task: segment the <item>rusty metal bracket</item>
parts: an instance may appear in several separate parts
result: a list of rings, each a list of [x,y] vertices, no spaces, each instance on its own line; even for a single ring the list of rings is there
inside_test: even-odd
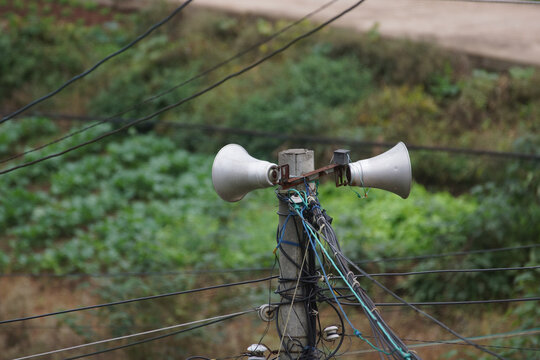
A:
[[[342,186],[348,184],[345,176],[346,172],[346,165],[335,164],[331,164],[326,166],[307,173],[301,175],[301,176],[290,178],[289,167],[288,165],[283,165],[279,167],[280,173],[280,179],[278,183],[284,191],[285,190],[298,185],[302,184],[307,181],[312,181],[317,179],[328,174],[335,173],[336,186]]]

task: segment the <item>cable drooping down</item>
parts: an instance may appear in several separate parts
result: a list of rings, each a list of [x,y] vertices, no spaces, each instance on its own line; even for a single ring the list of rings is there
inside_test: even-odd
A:
[[[319,246],[321,250],[328,258],[360,303],[364,302],[373,304],[371,312],[366,312],[365,306],[362,306],[369,320],[373,314],[380,314],[374,310],[375,306],[356,280],[354,273],[348,269],[348,265],[352,266],[362,274],[399,300],[430,319],[460,339],[472,346],[499,359],[504,359],[503,357],[465,338],[432,316],[418,309],[395,294],[374,279],[345,256],[341,250],[335,234],[331,226],[331,219],[321,207],[316,194],[311,195],[309,188],[306,183],[305,202],[307,207],[300,212],[296,210],[299,216],[303,217],[303,221],[306,225],[307,229]],[[334,262],[323,245],[316,233],[317,231],[324,240],[332,252],[336,261]],[[397,338],[390,337],[390,340],[396,340],[402,341]],[[307,219],[302,216],[304,212]],[[382,324],[376,323],[380,328]],[[409,358],[414,360],[414,357]]]
[[[338,299],[344,297],[331,286],[326,275],[325,266],[316,252],[317,257],[331,296],[321,297],[319,301],[335,302],[339,307],[341,312],[353,330],[354,335],[364,341],[382,356],[391,359],[420,359],[417,354],[410,352],[400,339],[394,334],[384,322],[374,304],[356,280],[354,273],[349,270],[349,266],[353,266],[363,275],[374,281],[374,279],[356,266],[342,253],[336,235],[331,226],[331,219],[320,206],[316,193],[310,194],[310,187],[306,183],[306,191],[291,190],[288,194],[278,194],[278,198],[289,203],[290,210],[301,220],[304,231],[315,251],[320,250],[322,258],[330,262],[329,266],[339,274],[346,286],[352,293],[345,298],[355,298],[368,318],[373,331],[373,337],[376,344],[369,342],[354,326],[343,309]],[[418,311],[454,335],[468,344],[499,359],[505,358],[463,337],[425,312],[421,311],[402,299],[397,299]],[[394,297],[398,295],[391,293]],[[320,240],[323,239],[326,245]],[[333,253],[332,257],[329,252]]]
[[[74,82],[86,76],[95,70],[104,63],[116,56],[124,52],[148,36],[154,31],[166,23],[182,11],[186,7],[194,0],[187,0],[179,6],[166,17],[153,25],[142,34],[133,40],[127,45],[102,59],[95,64],[89,69],[75,76],[63,84],[55,90],[33,101],[19,109],[7,115],[0,120],[0,124],[1,124],[11,119],[32,107],[52,97]]]
[[[374,304],[356,280],[353,273],[349,269],[347,263],[336,257],[336,261],[332,259],[319,239],[319,235],[335,246],[339,247],[336,236],[331,227],[329,218],[322,210],[315,196],[311,196],[309,188],[306,183],[306,191],[290,190],[286,195],[278,192],[278,198],[283,202],[288,203],[291,214],[301,221],[305,237],[308,241],[306,246],[310,247],[318,263],[325,282],[333,297],[320,296],[324,292],[318,289],[318,301],[325,301],[329,303],[333,299],[339,308],[338,316],[342,315],[350,326],[355,336],[363,341],[380,354],[381,358],[419,360],[418,356],[408,350],[406,346],[384,321],[378,312]],[[370,323],[374,338],[374,342],[369,341],[353,324],[345,312],[336,295],[337,291],[331,286],[323,260],[328,263],[332,271],[337,271],[345,283],[360,303]],[[344,336],[345,328],[341,328]],[[278,246],[283,240],[279,239]],[[310,300],[305,298],[306,303]],[[311,274],[307,274],[309,279]]]
[[[165,112],[169,111],[206,93],[220,86],[228,81],[241,75],[247,72],[275,56],[283,52],[298,42],[314,34],[353,10],[362,4],[366,0],[359,0],[349,7],[317,26],[290,41],[283,46],[275,50],[249,65],[241,69],[226,76],[220,80],[205,88],[189,96],[182,99],[175,103],[170,104],[153,113],[130,122],[114,130],[107,132],[92,139],[58,152],[42,157],[38,159],[20,164],[4,170],[0,170],[0,175],[6,174],[24,167],[30,166],[49,159],[61,156],[65,154],[96,142],[115,134],[119,133],[131,127],[155,117]]]
[[[130,122],[132,120],[120,118],[122,116],[134,110],[140,109],[144,105],[160,98],[211,73],[216,70],[239,58],[269,42],[323,10],[339,0],[332,0],[295,21],[285,26],[279,30],[260,41],[253,44],[224,60],[215,64],[184,81],[176,85],[146,99],[126,109],[109,116],[102,118],[96,118],[91,120],[97,120],[94,123],[71,132],[44,144],[27,150],[4,159],[0,160],[0,164],[10,161],[36,151],[40,150],[98,126],[107,123],[118,121]],[[55,114],[46,114],[45,117],[54,117]]]

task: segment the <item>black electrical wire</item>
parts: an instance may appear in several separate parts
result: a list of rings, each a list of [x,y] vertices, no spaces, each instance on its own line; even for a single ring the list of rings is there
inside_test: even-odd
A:
[[[512,303],[519,302],[523,302],[540,301],[540,297],[527,297],[525,298],[499,299],[479,300],[453,301],[427,302],[409,302],[408,304],[416,306],[437,306],[460,305],[468,305],[489,304]],[[384,307],[401,306],[409,306],[403,303],[396,302],[394,303],[375,303],[376,306]],[[354,303],[340,302],[342,305],[355,306],[359,305],[358,303]],[[330,296],[328,300],[331,300]]]
[[[177,331],[153,337],[130,343],[123,345],[101,350],[95,352],[79,355],[72,357],[64,359],[66,360],[73,360],[97,355],[117,350],[123,349],[129,347],[134,346],[152,341],[160,340],[161,339],[172,336],[187,332],[200,328],[205,327],[217,323],[225,321],[245,314],[236,314],[229,317],[212,321],[199,325],[194,326],[190,328]]]
[[[102,139],[120,132],[132,126],[155,117],[160,114],[175,108],[204,94],[218,87],[229,80],[239,76],[252,69],[271,58],[287,49],[296,43],[310,36],[356,8],[364,2],[364,0],[359,0],[351,6],[342,11],[328,20],[303,34],[295,38],[283,46],[267,55],[264,56],[250,65],[236,72],[232,73],[213,84],[177,102],[164,107],[157,111],[151,114],[138,119],[122,126],[117,129],[105,133],[90,140],[69,148],[65,150],[55,153],[0,171],[0,175],[44,161],[53,158],[60,156],[85,146],[96,142]]]
[[[34,113],[33,116],[42,116],[53,117],[57,116],[63,119],[70,119],[87,121],[92,120],[96,120],[97,122],[70,133],[44,144],[14,155],[0,161],[0,164],[10,161],[25,155],[42,149],[62,141],[66,139],[105,123],[109,122],[128,121],[127,119],[118,119],[123,115],[131,111],[139,108],[143,105],[162,97],[218,69],[267,43],[309,18],[328,7],[339,0],[331,0],[331,1],[291,23],[259,42],[255,43],[225,60],[216,64],[192,77],[162,92],[148,98],[137,104],[127,109],[105,118],[92,117],[86,116],[73,116],[61,114]]]
[[[437,344],[456,345],[465,346],[469,346],[471,345],[465,343],[453,342],[441,340],[436,341],[434,340],[426,340],[412,339],[404,338],[405,341],[417,342]],[[481,344],[482,346],[491,348],[504,349],[508,349],[522,351],[532,351],[539,352],[540,348],[531,348],[519,347],[509,346],[495,345]]]
[[[408,272],[382,273],[368,274],[371,276],[376,277],[403,276],[424,275],[429,274],[452,273],[466,273],[485,272],[508,271],[530,270],[539,269],[540,266],[528,266],[524,267],[517,267],[495,268],[488,268],[466,269],[451,269],[431,270]],[[364,275],[356,275],[356,277],[364,277]]]
[[[437,324],[461,340],[467,343],[481,351],[489,354],[499,359],[505,359],[504,357],[481,346],[464,337],[431,315],[420,309],[414,305],[408,302],[393,292],[385,286],[365,272],[365,271],[349,260],[346,256],[341,253],[340,256],[358,271],[386,292],[399,301],[409,307],[413,309],[417,312],[423,315]]]
[[[57,94],[69,85],[78,80],[88,75],[104,63],[114,57],[124,52],[149,35],[154,31],[166,23],[182,11],[182,10],[194,0],[187,0],[166,17],[157,23],[151,26],[147,31],[140,35],[138,37],[122,48],[99,61],[89,69],[77,75],[69,80],[53,91],[35,100],[12,113],[4,117],[0,121],[1,124],[11,119],[39,103],[48,99]]]
[[[311,228],[322,233],[325,240],[331,247],[334,254],[337,268],[340,273],[346,274],[346,281],[357,296],[362,299],[363,304],[362,308],[369,322],[374,336],[375,336],[378,349],[381,359],[383,353],[387,358],[398,359],[402,359],[407,358],[420,360],[419,355],[409,352],[405,344],[393,331],[386,323],[376,309],[375,305],[364,290],[356,280],[353,273],[349,270],[348,265],[345,261],[338,256],[341,252],[336,234],[331,226],[331,219],[321,208],[316,195],[311,195],[309,189],[308,184],[306,184],[306,193],[307,201],[305,207],[300,211],[294,209],[302,219],[306,232],[310,231]],[[335,291],[329,286],[330,291]]]
[[[324,233],[324,239],[329,246],[334,254],[338,266],[344,266],[344,263],[352,265],[354,268],[381,288],[395,298],[431,320],[461,340],[466,342],[477,349],[500,359],[504,359],[502,356],[479,345],[467,339],[437,319],[411,304],[393,292],[368,274],[345,256],[339,247],[336,236],[326,215],[321,208],[316,196],[310,196],[310,204],[313,214],[312,223],[306,223],[316,231],[319,229]],[[358,283],[355,283],[354,275],[351,271],[347,272],[348,268],[344,267],[342,270],[346,274],[349,284],[356,284],[354,288],[357,294],[363,298],[370,308],[375,308],[375,304],[373,304],[371,300],[365,293]],[[402,346],[401,340],[390,331],[393,340]],[[376,312],[371,312],[376,316],[379,314]],[[380,340],[386,340],[385,336]],[[381,318],[379,321],[384,324]],[[404,345],[404,349],[408,348]],[[364,307],[361,308],[365,311]]]
[[[180,295],[188,294],[210,290],[242,285],[268,281],[269,281],[278,277],[277,275],[253,280],[249,280],[232,283],[216,285],[202,288],[186,290],[163,294],[148,296],[101,304],[82,307],[43,314],[0,321],[0,325],[10,323],[34,319],[75,312],[112,306],[130,303],[134,302],[143,301],[161,298]]]
[[[125,277],[138,276],[142,277],[147,276],[179,276],[230,273],[238,273],[258,271],[268,271],[272,268],[239,268],[237,269],[218,269],[200,270],[178,271],[152,272],[136,272],[114,273],[79,273],[65,274],[43,273],[8,273],[0,274],[0,277],[50,277],[54,278],[71,277]],[[453,269],[431,270],[412,272],[390,273],[372,273],[371,276],[402,276],[426,274],[439,273],[457,273],[478,272],[530,270],[539,268],[540,266],[529,266],[526,267],[490,268],[480,269]],[[442,254],[426,255],[414,257],[414,259],[423,259],[435,257],[471,254],[508,250],[532,248],[540,246],[539,244],[507,248],[481,250],[469,252],[465,252]],[[361,263],[406,260],[412,260],[411,256],[401,258],[393,258],[370,260],[356,262],[357,264]],[[358,277],[365,277],[362,275],[355,275]],[[284,256],[289,255],[285,253]]]
[[[0,277],[46,277],[50,278],[79,277],[97,278],[104,277],[102,278],[117,277],[142,277],[165,276],[188,276],[211,275],[217,274],[218,275],[225,273],[246,273],[266,271],[271,270],[271,268],[254,268],[240,268],[198,270],[151,272],[130,272],[108,273],[66,273],[62,274],[48,273],[4,273],[0,274]]]
[[[471,346],[466,343],[456,342],[444,340],[423,340],[417,339],[403,338],[404,341],[419,342],[423,343],[436,344],[456,345],[465,346]],[[540,348],[527,348],[523,347],[505,346],[499,345],[479,344],[482,346],[492,348],[504,349],[508,349],[522,351],[540,351]],[[346,334],[343,336],[349,337],[353,337],[354,335]],[[366,336],[367,338],[371,338],[371,336]]]
[[[191,130],[198,130],[210,133],[232,134],[239,135],[306,142],[321,144],[343,144],[358,148],[389,147],[395,145],[388,142],[365,141],[346,138],[339,138],[310,135],[296,134],[290,134],[219,126],[202,124],[195,124],[164,121],[159,124],[168,127]],[[408,151],[453,153],[471,156],[480,156],[491,157],[496,159],[540,161],[540,155],[536,154],[531,154],[511,152],[504,152],[480,149],[461,148],[407,144]],[[99,117],[49,113],[33,113],[32,116],[42,116],[57,119],[87,121],[92,120],[97,120],[98,122],[89,126],[78,130],[40,146],[33,148],[0,161],[1,164],[35,151],[39,150],[94,127],[107,122],[117,123],[123,123],[134,120],[122,119],[116,118],[138,107],[138,105],[121,113],[105,118]],[[143,104],[156,98],[166,94],[176,88],[173,88],[163,93],[142,102]],[[183,85],[198,77],[203,76],[204,72],[177,86]]]
[[[454,252],[438,254],[430,254],[414,256],[410,256],[389,258],[382,258],[370,260],[363,260],[356,263],[357,264],[362,264],[384,262],[402,261],[413,260],[421,260],[435,258],[455,256],[462,256],[474,254],[487,253],[515,250],[535,248],[540,246],[540,244],[530,244],[528,245],[523,245],[519,246],[498,248],[490,249],[484,249]]]

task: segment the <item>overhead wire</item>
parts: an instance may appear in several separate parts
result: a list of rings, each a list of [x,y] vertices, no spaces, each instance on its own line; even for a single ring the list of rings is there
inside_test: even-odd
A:
[[[466,338],[473,341],[480,340],[486,340],[512,337],[523,336],[535,335],[540,333],[540,328],[535,328],[533,329],[528,329],[520,331],[488,335],[472,337]],[[455,340],[428,341],[426,341],[430,343],[423,344],[419,344],[409,345],[410,348],[420,348],[429,346],[450,345],[461,345],[468,346],[468,343],[463,343],[457,339]],[[340,356],[349,355],[356,355],[375,352],[369,348],[365,350],[361,350],[351,351],[345,353],[341,353]],[[482,345],[482,346],[498,348],[505,348],[491,345]],[[536,351],[540,350],[540,349],[533,348],[532,351]],[[417,340],[408,340],[411,341],[419,341]]]
[[[535,248],[540,247],[540,244],[530,244],[526,245],[522,245],[509,247],[496,248],[488,249],[483,249],[460,251],[444,253],[409,256],[386,258],[372,259],[368,260],[364,260],[356,262],[356,264],[363,264],[383,262],[405,261],[412,260],[421,260],[444,257],[459,256],[465,256],[475,254],[481,254],[507,251],[527,249]]]
[[[67,358],[64,360],[73,360],[97,355],[138,345],[145,343],[162,339],[168,337],[195,330],[204,327],[228,320],[257,310],[250,310],[250,311],[239,313],[233,314],[223,318],[218,319],[202,324],[191,327],[187,329],[180,330],[173,332],[149,338],[119,346],[114,347],[93,352],[79,355]]]
[[[431,315],[420,309],[414,305],[408,302],[396,294],[381,283],[372,277],[341,253],[340,256],[358,271],[390,295],[402,303],[408,306],[429,319],[453,335],[462,340],[481,351],[489,354],[499,359],[506,359],[500,355],[481,346],[469,340],[458,333]]]
[[[320,211],[320,207],[313,204],[313,199],[317,199],[315,195],[310,195],[310,189],[306,181],[306,192],[293,189],[286,195],[277,193],[278,198],[289,206],[289,210],[299,218],[304,228],[304,233],[308,238],[314,254],[320,265],[320,268],[323,273],[325,281],[341,312],[357,337],[368,344],[379,352],[382,358],[383,354],[394,359],[419,359],[416,354],[410,353],[407,349],[406,345],[398,338],[379,315],[371,310],[376,308],[371,299],[364,295],[358,296],[357,292],[359,291],[363,293],[363,289],[358,289],[350,285],[349,280],[353,281],[357,284],[356,280],[343,277],[342,273],[347,271],[347,267],[337,267],[334,262],[320,242],[311,223],[316,222],[320,231],[333,232],[329,223],[320,223],[321,218],[327,219]],[[319,247],[328,260],[343,278],[343,279],[357,298],[369,321],[374,334],[377,338],[376,345],[367,340],[357,328],[352,323],[341,306],[329,282],[322,262],[317,252],[315,241],[319,244]],[[299,201],[293,200],[292,196],[297,196]],[[308,214],[309,222],[306,219],[304,213]],[[297,194],[291,194],[291,191]]]
[[[7,162],[55,144],[88,130],[105,123],[122,121],[130,121],[127,119],[119,119],[119,117],[131,111],[138,109],[143,105],[162,97],[192,82],[205,76],[235,60],[267,43],[323,10],[339,0],[331,0],[318,8],[295,21],[290,23],[279,30],[260,41],[249,46],[245,49],[218,63],[202,71],[190,78],[168,89],[146,99],[141,102],[115,114],[107,117],[79,116],[72,116],[64,114],[46,114],[34,113],[33,116],[42,116],[59,117],[63,119],[75,119],[87,121],[92,120],[97,122],[72,132],[39,146],[27,150],[4,159],[0,160],[0,164]]]
[[[311,221],[306,221],[302,214],[297,210],[297,214],[301,218],[307,234],[313,242],[312,247],[316,246],[315,241],[318,243],[319,247],[324,255],[330,262],[341,277],[359,303],[370,323],[375,337],[379,346],[377,347],[364,337],[360,331],[353,326],[340,304],[335,294],[327,280],[326,280],[334,298],[343,314],[352,328],[354,335],[364,341],[381,355],[383,354],[389,357],[395,358],[399,357],[403,359],[421,359],[409,351],[407,347],[385,322],[377,311],[375,313],[375,306],[371,300],[360,287],[358,283],[351,283],[351,280],[356,281],[348,276],[350,272],[347,266],[340,263],[338,258],[334,261],[316,235],[317,229],[313,226],[316,224],[322,237],[326,239],[327,242],[330,246],[330,235],[335,243],[335,247],[339,249],[339,245],[330,224],[323,213],[317,200],[315,195],[311,195],[309,203],[313,213]],[[338,253],[334,248],[334,256]],[[321,270],[323,265],[321,261]],[[337,261],[339,265],[335,265]],[[343,275],[347,272],[347,276]]]
[[[203,131],[209,133],[232,134],[275,139],[314,143],[315,144],[340,144],[347,145],[357,148],[391,147],[396,144],[387,142],[375,141],[368,141],[337,137],[330,137],[301,134],[291,134],[257,130],[202,124],[196,124],[166,121],[161,121],[160,126],[182,129]],[[515,159],[527,161],[540,161],[540,154],[496,151],[484,149],[459,148],[444,146],[433,146],[413,144],[408,143],[407,147],[409,151],[428,152],[459,154],[469,156],[480,156],[511,160]],[[48,117],[54,119],[58,119],[84,121],[97,120],[98,122],[78,130],[45,144],[14,155],[5,159],[0,160],[0,164],[7,162],[32,152],[39,150],[94,127],[107,122],[120,124],[125,122],[134,121],[134,119],[121,119],[117,117],[137,107],[134,107],[111,117],[104,118],[100,117],[36,112],[30,115]],[[198,75],[186,81],[186,83],[195,78],[200,75]],[[142,104],[152,99],[151,98],[142,102]]]
[[[293,45],[319,31],[325,27],[361,5],[366,0],[359,0],[349,7],[322,23],[308,31],[296,37],[283,46],[275,50],[249,65],[239,70],[228,75],[211,85],[187,97],[182,99],[175,103],[170,104],[151,114],[138,119],[121,126],[114,130],[109,131],[92,139],[58,152],[44,156],[35,160],[23,163],[4,170],[0,171],[1,175],[53,158],[61,156],[65,154],[101,140],[107,137],[118,133],[130,127],[155,117],[165,112],[175,108],[204,94],[220,86],[229,80],[239,76],[254,68],[278,54],[286,50]]]
[[[499,359],[504,359],[502,356],[467,339],[431,315],[411,304],[393,292],[368,274],[349,259],[342,253],[337,242],[337,238],[331,239],[327,238],[329,233],[325,235],[321,234],[322,237],[330,247],[335,256],[338,261],[343,261],[351,265],[358,271],[384,290],[386,292],[399,301],[414,309],[418,312],[434,322],[458,338],[468,343],[472,346],[479,350],[489,354]],[[321,208],[316,196],[312,194],[311,200],[313,208],[320,212],[322,212]],[[324,221],[325,229],[331,229],[331,225],[328,221]],[[307,225],[312,228],[313,231],[318,231],[310,222],[306,222]],[[321,250],[328,256],[326,249],[321,244]],[[317,218],[324,220],[326,217],[321,214]],[[344,279],[345,283],[348,284],[348,279]],[[353,291],[353,294],[357,297],[357,293]],[[316,225],[321,226],[319,222]]]
[[[100,308],[136,302],[156,299],[173,296],[188,294],[223,288],[256,283],[270,280],[278,277],[277,275],[258,279],[242,281],[232,283],[216,285],[195,289],[186,290],[156,295],[142,297],[118,301],[100,304],[81,307],[72,309],[64,310],[31,316],[23,317],[0,321],[0,325],[5,324],[41,318],[63,314]]]
[[[525,302],[531,302],[540,301],[540,297],[535,297],[514,298],[506,299],[498,299],[476,300],[450,301],[422,302],[408,302],[411,304],[417,306],[441,306],[464,305],[495,304]],[[15,328],[18,329],[31,330],[29,329],[42,330],[46,329],[53,330],[58,330],[58,326],[30,326],[26,325],[23,327],[10,326],[0,327],[0,331],[10,331]],[[399,302],[375,302],[374,304],[378,307],[406,307],[406,304]],[[359,306],[359,304],[344,301],[340,301],[340,304],[347,306]],[[272,305],[287,305],[291,302],[280,302],[278,303],[269,303]],[[337,296],[338,299],[343,299],[351,296],[341,295],[343,296]],[[333,299],[329,297],[327,298],[321,298],[321,300],[330,301]],[[97,328],[94,326],[88,326],[88,328]]]
[[[113,58],[121,54],[148,36],[154,31],[169,21],[182,11],[182,10],[194,0],[186,0],[167,16],[147,29],[145,32],[120,49],[100,60],[90,68],[79,74],[67,81],[55,90],[33,101],[19,109],[5,116],[0,120],[0,124],[4,123],[25,111],[57,94],[65,88],[76,81],[86,76],[95,70],[104,63]]]
[[[0,274],[0,277],[46,277],[50,278],[79,277],[94,277],[98,278],[103,277],[142,277],[165,276],[194,276],[211,274],[236,273],[248,273],[256,271],[268,271],[272,268],[238,268],[236,269],[220,269],[198,270],[176,271],[152,272],[136,272],[114,273],[75,273],[71,274],[37,273],[6,273]],[[417,271],[403,272],[370,273],[370,276],[378,277],[401,276],[408,276],[432,274],[451,273],[466,273],[487,272],[510,271],[519,271],[539,269],[540,266],[524,266],[522,267],[483,268],[467,269],[438,269]],[[360,274],[355,277],[365,277]]]
[[[257,311],[255,308],[247,311],[238,312],[230,314],[217,316],[205,319],[197,320],[181,324],[178,324],[157,329],[154,329],[132,334],[120,336],[116,337],[92,342],[60,349],[45,352],[21,357],[14,359],[15,360],[21,360],[28,359],[50,355],[68,351],[76,350],[109,342],[118,341],[140,336],[152,334],[158,332],[199,324],[219,320],[227,319],[238,316]]]
[[[526,297],[524,298],[498,299],[478,300],[451,301],[425,302],[410,302],[407,303],[416,306],[437,306],[460,305],[466,305],[489,304],[511,303],[518,302],[527,302],[540,301],[540,297]],[[397,302],[395,303],[376,303],[377,306],[385,307],[386,306],[409,306],[406,304]],[[346,305],[350,305],[352,304],[342,302],[342,304]]]
[[[377,273],[368,274],[371,276],[377,277],[400,276],[406,276],[423,275],[430,274],[453,273],[470,273],[487,272],[510,271],[515,271],[530,270],[539,269],[540,266],[525,266],[523,267],[517,267],[495,268],[487,268],[465,269],[450,269],[428,270],[419,271],[403,272]],[[361,274],[360,275],[356,275],[356,277],[366,277]]]

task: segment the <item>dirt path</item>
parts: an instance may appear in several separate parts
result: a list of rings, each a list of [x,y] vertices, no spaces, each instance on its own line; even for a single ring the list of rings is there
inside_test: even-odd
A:
[[[430,0],[365,0],[367,1],[335,24],[360,31],[365,31],[378,24],[380,33],[384,36],[427,40],[451,49],[507,61],[540,66],[540,5],[526,5]],[[253,13],[279,17],[298,18],[326,3],[327,0],[195,0],[193,5],[213,8],[240,13]],[[351,0],[340,0],[314,17],[320,21],[328,18],[355,2]]]

